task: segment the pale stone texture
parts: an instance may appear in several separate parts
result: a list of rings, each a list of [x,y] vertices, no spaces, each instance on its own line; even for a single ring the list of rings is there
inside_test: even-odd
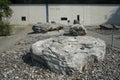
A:
[[[48,39],[39,41],[35,43],[31,46],[31,58],[32,56],[33,60],[37,60],[37,61],[51,70],[51,71],[64,74],[71,74],[75,72],[82,72],[82,68],[86,65],[89,59],[89,62],[91,58],[96,58],[92,60],[96,60],[97,57],[97,59],[98,61],[103,60],[106,52],[106,45],[104,41],[97,38],[96,38],[89,36],[80,36],[72,37],[64,36],[60,36],[58,37],[50,38]]]

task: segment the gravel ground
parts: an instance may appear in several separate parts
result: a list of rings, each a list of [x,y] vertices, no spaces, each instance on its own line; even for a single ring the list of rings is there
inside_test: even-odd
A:
[[[107,46],[106,53],[104,61],[98,62],[99,63],[94,63],[89,70],[84,72],[85,73],[75,74],[71,75],[73,76],[58,74],[54,73],[45,68],[39,64],[33,61],[30,56],[29,51],[30,45],[39,40],[49,38],[47,37],[52,37],[50,36],[45,37],[41,36],[34,36],[28,35],[28,36],[21,40],[15,44],[14,48],[8,50],[1,53],[0,60],[0,80],[119,80],[120,78],[120,50],[118,49],[111,48],[110,46]]]

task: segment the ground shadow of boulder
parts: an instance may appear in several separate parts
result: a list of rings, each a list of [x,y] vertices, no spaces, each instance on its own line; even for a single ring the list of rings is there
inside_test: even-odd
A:
[[[25,63],[31,65],[29,66],[34,66],[32,62],[32,57],[31,59],[30,53],[28,53],[24,55],[23,54],[22,59]]]
[[[26,54],[22,56],[22,60],[27,64],[31,66],[34,66],[45,69],[49,69],[48,68],[44,66],[37,61],[32,59],[31,54],[30,53],[26,53]]]
[[[29,32],[28,35],[35,34],[44,34],[46,33],[34,32]]]

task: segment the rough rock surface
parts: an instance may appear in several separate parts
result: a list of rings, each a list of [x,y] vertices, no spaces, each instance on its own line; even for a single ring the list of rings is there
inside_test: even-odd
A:
[[[33,26],[32,28],[34,32],[39,33],[45,33],[49,31],[51,31],[63,29],[63,25],[55,23],[38,23],[34,25]]]
[[[76,25],[71,26],[69,30],[69,33],[74,36],[79,36],[88,34],[87,33],[87,31],[83,25],[79,24],[74,24]]]
[[[104,56],[106,52],[106,46],[105,42],[99,39],[93,38],[95,37],[87,36],[82,36],[72,37],[64,36],[60,36],[58,37],[50,38],[48,39],[39,41],[33,44],[31,48],[31,57],[39,62],[43,65],[50,69],[51,71],[64,74],[70,74],[78,72],[78,73],[84,71],[85,71],[86,67],[85,65],[89,62],[94,61],[92,62],[97,62],[104,59]]]

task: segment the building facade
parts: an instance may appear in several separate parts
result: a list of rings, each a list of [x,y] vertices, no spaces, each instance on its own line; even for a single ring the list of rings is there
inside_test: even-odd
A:
[[[34,24],[38,22],[44,22],[48,21],[46,20],[47,18],[49,22],[54,21],[58,23],[68,24],[69,21],[69,24],[72,24],[75,19],[79,20],[81,24],[86,25],[99,25],[105,23],[116,24],[120,25],[120,7],[119,5],[107,4],[48,4],[48,9],[46,9],[46,4],[15,4],[10,6],[14,12],[10,20],[11,24],[20,24],[25,25],[30,24]]]

